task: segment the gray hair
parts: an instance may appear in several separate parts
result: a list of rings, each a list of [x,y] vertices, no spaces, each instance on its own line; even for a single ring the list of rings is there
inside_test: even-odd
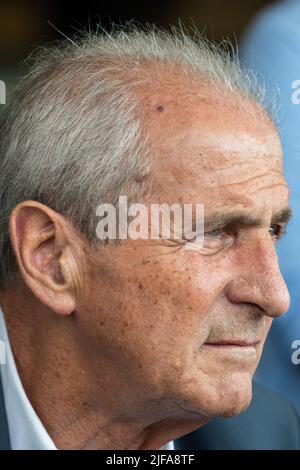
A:
[[[259,86],[252,73],[243,70],[229,49],[209,43],[199,32],[193,30],[193,36],[181,28],[173,28],[169,32],[150,26],[143,28],[132,25],[126,28],[116,26],[112,32],[82,33],[73,39],[61,41],[58,45],[38,49],[33,57],[33,63],[28,74],[23,78],[1,116],[0,149],[0,288],[8,287],[17,274],[16,260],[8,237],[8,221],[13,208],[25,199],[39,201],[62,214],[92,242],[96,241],[95,208],[102,202],[116,203],[120,194],[127,194],[134,200],[148,190],[151,178],[143,178],[151,172],[151,148],[143,118],[143,106],[135,92],[142,83],[155,79],[159,88],[159,74],[163,67],[170,66],[181,70],[189,77],[208,81],[211,86],[232,92],[240,91],[240,96],[244,96],[249,108],[249,98],[266,109],[264,90]],[[150,66],[156,72],[151,79],[145,71]]]

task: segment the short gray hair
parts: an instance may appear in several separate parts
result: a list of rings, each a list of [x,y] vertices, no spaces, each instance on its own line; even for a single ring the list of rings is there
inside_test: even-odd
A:
[[[33,63],[27,75],[23,78],[1,116],[0,147],[0,288],[8,287],[14,279],[17,272],[16,260],[8,237],[8,219],[14,207],[24,200],[34,200],[43,203],[62,214],[92,242],[96,239],[95,208],[102,202],[116,203],[120,194],[127,194],[135,199],[149,189],[149,179],[143,177],[151,172],[151,146],[143,120],[143,107],[135,92],[142,83],[147,83],[148,75],[142,72],[147,64],[156,70],[155,79],[159,81],[159,71],[166,66],[177,67],[189,76],[208,81],[212,85],[232,92],[241,91],[240,95],[259,103],[266,109],[265,94],[252,73],[243,70],[237,59],[228,48],[211,44],[201,34],[194,30],[192,35],[182,27],[172,29],[168,32],[152,26],[143,27],[131,25],[126,27],[116,27],[110,32],[82,33],[73,39],[62,41],[57,45],[38,49],[33,57]]]

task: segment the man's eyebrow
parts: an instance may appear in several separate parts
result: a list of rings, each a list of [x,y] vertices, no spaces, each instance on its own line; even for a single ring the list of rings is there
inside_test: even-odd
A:
[[[211,213],[204,217],[204,229],[209,230],[216,229],[232,225],[251,226],[259,226],[263,225],[264,221],[262,217],[256,216],[237,210],[231,210],[233,211]],[[292,211],[289,206],[279,211],[272,216],[271,224],[277,223],[288,224],[291,219],[292,215]]]

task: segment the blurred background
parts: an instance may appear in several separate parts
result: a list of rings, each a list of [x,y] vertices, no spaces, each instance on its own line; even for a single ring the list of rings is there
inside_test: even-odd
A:
[[[270,2],[266,0],[206,0],[151,0],[151,2],[139,2],[131,0],[120,1],[114,0],[86,0],[82,2],[65,2],[57,0],[0,0],[0,79],[5,80],[9,91],[13,85],[14,80],[20,72],[17,65],[29,54],[36,45],[46,43],[61,37],[55,27],[68,36],[73,34],[82,27],[90,27],[93,31],[99,22],[108,29],[111,23],[125,22],[133,18],[142,22],[152,22],[165,27],[173,23],[177,24],[179,18],[187,25],[192,24],[192,21],[212,39],[218,40],[225,36],[231,39],[239,38],[246,25],[258,10]]]

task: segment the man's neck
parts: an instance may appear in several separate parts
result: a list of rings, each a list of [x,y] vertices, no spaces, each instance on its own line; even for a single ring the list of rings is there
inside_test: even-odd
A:
[[[56,445],[60,449],[158,449],[166,445],[169,441],[188,433],[204,424],[207,420],[196,415],[187,416],[186,411],[180,411],[177,406],[152,399],[144,393],[139,393],[131,386],[125,374],[123,376],[105,356],[100,354],[95,355],[92,350],[88,350],[87,343],[77,334],[75,319],[56,316],[32,299],[16,303],[13,295],[3,295],[0,300],[1,306],[6,318],[7,328],[19,375],[26,393],[34,409]]]

